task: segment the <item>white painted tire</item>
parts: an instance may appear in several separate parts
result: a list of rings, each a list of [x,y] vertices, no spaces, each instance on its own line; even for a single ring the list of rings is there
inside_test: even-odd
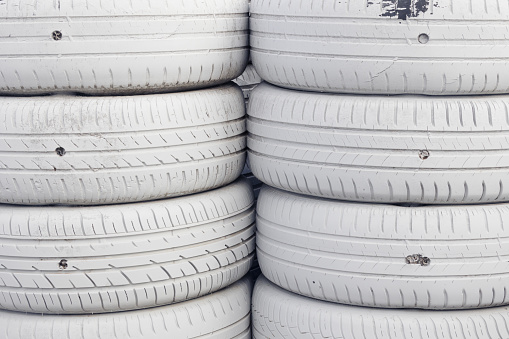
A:
[[[262,80],[256,71],[253,65],[249,64],[242,75],[233,81],[240,86],[243,92],[246,104],[247,106],[252,91]]]
[[[255,213],[252,189],[247,181],[241,180],[223,188],[190,196],[144,203],[93,207],[46,207],[0,206],[0,308],[13,311],[53,314],[103,313],[146,308],[175,303],[208,294],[230,285],[245,275],[250,269],[254,254]]]
[[[259,195],[257,207],[257,256],[263,274],[273,282],[290,291],[313,298],[345,304],[374,307],[392,308],[465,309],[509,305],[509,222],[509,204],[491,204],[474,206],[406,207],[387,205],[350,203],[304,196],[286,192],[265,186]],[[419,255],[430,260],[427,266],[424,262],[409,264],[405,258],[412,255]]]
[[[496,0],[480,0],[467,3],[463,0],[437,1],[432,2],[423,0],[323,1],[318,4],[312,1],[303,2],[291,0],[253,0],[251,4],[250,37],[252,62],[263,79],[279,86],[304,90],[343,93],[397,94],[408,93],[438,95],[460,95],[509,93],[509,78],[505,75],[509,65],[509,18],[509,3]]]
[[[146,201],[195,193],[223,186],[235,180],[241,174],[245,161],[245,108],[242,94],[237,85],[229,84],[218,88],[179,93],[125,97],[102,97],[98,98],[73,96],[0,98],[0,181],[0,203],[31,205],[62,204],[89,205]]]
[[[142,310],[108,314],[82,315],[45,315],[27,314],[4,311],[0,311],[1,339],[55,339],[152,339],[173,338],[177,339],[192,338],[223,339],[227,338],[242,339],[251,339],[250,318],[250,306],[252,283],[246,278],[227,288],[207,296],[173,305]]]
[[[248,0],[174,1],[137,0],[124,4],[99,0],[48,1],[44,0],[14,0],[0,4],[0,29],[3,37],[0,43],[0,94],[29,95],[47,93],[75,92],[105,95],[152,93],[187,90],[213,86],[227,82],[239,76],[247,65],[249,55]]]
[[[248,133],[249,160],[252,172],[266,184],[293,192],[341,200],[397,203],[454,204],[500,202],[509,201],[509,144],[509,121],[506,114],[509,109],[509,96],[435,98],[407,96],[385,97],[307,93],[282,89],[262,83],[253,92],[249,106]]]
[[[433,339],[495,339],[509,338],[509,308],[502,307],[479,310],[445,311],[399,310],[374,309],[370,308],[340,305],[307,298],[286,291],[268,282],[265,278],[261,277],[256,283],[253,295],[252,320],[253,324],[253,338],[258,339],[266,338],[275,339],[289,338],[302,339],[328,338],[341,339],[406,339],[410,338]]]

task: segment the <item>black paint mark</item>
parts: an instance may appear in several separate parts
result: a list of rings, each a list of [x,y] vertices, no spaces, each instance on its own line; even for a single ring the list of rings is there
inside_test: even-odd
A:
[[[427,12],[429,8],[429,4],[430,0],[382,0],[382,9],[383,11],[381,15],[383,17],[396,17],[401,20],[406,20],[412,17],[417,17],[421,14]]]
[[[418,15],[421,13],[424,13],[428,11],[429,2],[431,1],[427,0],[422,0],[420,1],[415,1],[414,6],[415,13]]]

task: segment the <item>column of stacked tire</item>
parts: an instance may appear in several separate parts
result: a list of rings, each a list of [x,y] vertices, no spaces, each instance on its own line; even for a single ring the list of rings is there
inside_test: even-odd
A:
[[[225,84],[243,72],[248,60],[248,1],[171,2],[167,1],[106,2],[97,0],[62,2],[18,0],[0,3],[0,93],[0,194],[0,339],[97,338],[250,338],[250,281],[242,278],[249,270],[254,256],[254,195],[248,181],[238,180],[245,163],[245,107],[241,89],[233,84]]]
[[[509,77],[505,71],[509,65],[509,4],[489,0],[467,4],[459,1],[346,1],[300,2],[286,0],[251,2],[251,56],[259,75],[270,84],[259,85],[251,94],[248,123],[249,161],[254,174],[268,186],[261,189],[257,210],[257,253],[264,278],[258,279],[253,298],[253,336],[261,338],[509,338],[508,252],[509,228],[509,164],[507,157],[509,146]]]

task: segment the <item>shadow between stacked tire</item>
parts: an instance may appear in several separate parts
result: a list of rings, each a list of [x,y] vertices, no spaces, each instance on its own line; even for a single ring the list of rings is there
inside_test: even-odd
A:
[[[249,99],[254,88],[256,88],[260,83],[262,81],[252,64],[248,64],[245,71],[241,76],[234,80],[235,83],[240,86],[243,92],[245,100],[246,105],[246,109],[249,103]],[[245,178],[249,180],[254,190],[255,195],[256,199],[262,186],[262,182],[255,177],[251,170],[247,161],[242,173]]]
[[[403,338],[509,338],[509,266],[508,262],[509,164],[507,160],[509,129],[509,77],[504,71],[509,65],[509,42],[507,36],[509,5],[489,0],[468,4],[458,1],[348,1],[251,1],[251,57],[256,70],[266,82],[252,91],[248,112],[248,157],[253,174],[265,184],[259,195],[257,210],[257,255],[263,276],[257,281],[253,297],[253,337],[258,338],[340,338],[344,339]]]
[[[107,338],[251,338],[250,307],[252,284],[246,276],[253,262],[255,229],[254,192],[248,180],[239,178],[244,167],[246,155],[245,103],[241,88],[228,82],[242,74],[248,62],[248,1],[173,2],[144,0],[124,3],[95,0],[64,2],[18,0],[0,3],[1,52],[0,65],[0,203],[0,339]]]

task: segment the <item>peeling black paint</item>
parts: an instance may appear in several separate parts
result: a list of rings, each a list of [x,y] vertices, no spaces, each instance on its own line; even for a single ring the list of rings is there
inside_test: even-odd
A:
[[[421,14],[419,13],[424,13],[428,11],[429,2],[431,2],[428,0],[422,0],[418,1],[415,1],[414,6],[414,10],[417,15]]]
[[[406,20],[412,17],[417,17],[423,13],[428,12],[430,0],[382,0],[382,17],[396,17],[401,20]]]

